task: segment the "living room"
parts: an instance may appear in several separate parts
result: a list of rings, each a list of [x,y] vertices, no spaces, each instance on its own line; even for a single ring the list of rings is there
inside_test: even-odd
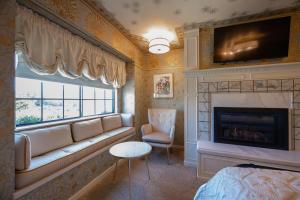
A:
[[[296,0],[220,0],[214,1],[180,0],[126,0],[120,1],[98,0],[9,0],[0,2],[1,25],[0,36],[0,164],[0,199],[225,199],[300,199],[300,3]]]

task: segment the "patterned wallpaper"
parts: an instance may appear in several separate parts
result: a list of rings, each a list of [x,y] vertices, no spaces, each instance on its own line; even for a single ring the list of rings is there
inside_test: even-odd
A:
[[[134,72],[135,80],[135,120],[138,136],[139,139],[141,139],[141,129],[140,131],[141,126],[147,122],[147,107],[145,104],[145,98],[146,100],[144,93],[145,92],[144,85],[144,71],[143,69],[139,67],[135,67],[135,74]]]
[[[133,64],[127,64],[126,69],[126,83],[121,89],[120,87],[121,93],[121,97],[120,101],[122,105],[120,111],[124,113],[130,113],[134,114],[135,112],[135,72],[135,68]]]
[[[179,145],[183,145],[184,137],[184,83],[183,68],[178,69],[161,69],[145,71],[144,78],[144,97],[146,97],[143,110],[145,110],[143,113],[147,119],[147,108],[165,108],[176,109],[177,113],[175,131],[175,135],[174,144]],[[165,73],[173,73],[174,91],[174,98],[153,98],[153,75],[158,74],[162,74]]]
[[[289,12],[282,14],[277,14],[270,17],[250,18],[245,17],[239,20],[229,20],[223,21],[214,26],[208,26],[200,28],[199,38],[200,42],[199,44],[200,48],[199,53],[200,53],[199,57],[199,61],[200,69],[216,68],[227,67],[235,67],[249,65],[266,64],[277,63],[300,62],[300,11],[292,11],[294,12]],[[214,33],[213,27],[219,27],[236,24],[249,22],[254,21],[275,18],[282,17],[285,16],[292,16],[291,22],[290,35],[289,52],[289,56],[285,58],[256,60],[244,62],[245,61],[231,63],[221,64],[217,63],[213,63],[213,53],[214,49],[213,45]]]
[[[145,59],[145,64],[144,69],[153,69],[170,68],[183,67],[183,58],[184,60],[183,53],[183,49],[175,49],[168,52],[169,53],[159,55],[155,54],[147,53]]]
[[[12,1],[0,1],[0,199],[12,199],[12,195],[14,191],[14,158],[14,142],[13,138],[14,126],[14,57],[14,46],[15,24],[15,16],[16,6],[15,1],[11,0]]]
[[[141,94],[138,94],[143,101],[140,106],[137,102],[137,106],[141,111],[141,118],[143,123],[147,123],[147,108],[171,108],[177,110],[177,114],[175,132],[175,136],[174,145],[183,145],[184,137],[184,86],[183,63],[183,49],[174,49],[168,53],[161,55],[147,54],[145,61],[145,67],[142,71],[142,79],[137,79],[136,82],[141,81]],[[153,98],[153,74],[171,73],[173,74],[174,90],[174,97],[166,99]]]

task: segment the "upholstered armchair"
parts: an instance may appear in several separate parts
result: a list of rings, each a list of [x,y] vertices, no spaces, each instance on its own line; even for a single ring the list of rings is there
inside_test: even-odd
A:
[[[176,110],[174,109],[148,109],[148,116],[149,124],[144,124],[141,128],[143,141],[149,143],[150,145],[155,147],[166,148],[167,150],[168,163],[170,163],[169,148],[173,145],[175,129],[176,114]]]

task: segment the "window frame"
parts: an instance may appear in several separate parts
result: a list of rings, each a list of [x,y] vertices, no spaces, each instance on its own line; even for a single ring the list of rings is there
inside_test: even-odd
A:
[[[40,108],[40,120],[39,122],[23,124],[17,124],[17,116],[15,119],[15,128],[22,127],[36,125],[48,123],[52,122],[56,122],[70,120],[74,119],[87,118],[94,116],[100,116],[114,114],[116,109],[116,103],[115,105],[116,95],[116,91],[113,87],[112,89],[106,88],[96,87],[84,85],[80,85],[67,83],[63,83],[51,81],[46,81],[34,79],[26,78],[25,79],[40,81],[40,97],[15,97],[15,103],[19,100],[29,100],[27,101],[39,100],[41,105],[39,106]],[[44,101],[50,101],[62,101],[62,118],[51,120],[44,120]],[[44,86],[45,82],[52,82],[62,84],[62,98],[44,98]],[[78,101],[79,105],[79,116],[73,117],[65,117],[65,101],[70,101],[70,100],[74,101]],[[77,98],[65,98],[65,86],[66,84],[71,85],[78,86],[79,92],[79,97]],[[105,102],[108,101],[112,101],[112,112],[106,112],[99,114],[97,114],[96,109],[96,101],[99,100],[103,100],[104,102],[104,111],[106,111],[106,106]],[[92,100],[94,103],[94,114],[90,115],[83,115],[84,110],[83,105],[83,101],[86,100]],[[88,87],[93,88],[94,92],[94,98],[88,99],[83,99],[83,89],[84,87]],[[105,98],[101,99],[96,98],[96,88],[99,88],[104,90],[104,97]],[[105,91],[107,90],[111,90],[112,92],[112,98],[106,99],[105,96]],[[22,77],[14,77],[17,78],[24,78]],[[16,89],[17,91],[17,86]]]

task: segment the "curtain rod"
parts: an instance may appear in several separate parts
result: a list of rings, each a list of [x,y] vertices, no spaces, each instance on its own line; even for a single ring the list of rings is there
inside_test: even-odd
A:
[[[63,18],[57,15],[52,11],[44,6],[40,3],[36,2],[34,2],[31,0],[17,0],[17,3],[30,9],[42,16],[46,18],[56,24],[71,32],[72,34],[77,35],[96,46],[114,55],[120,59],[128,63],[133,63],[133,60],[126,56],[124,54],[113,48],[108,44],[104,42],[99,40],[90,34],[86,32],[81,30],[81,28],[69,20]]]

